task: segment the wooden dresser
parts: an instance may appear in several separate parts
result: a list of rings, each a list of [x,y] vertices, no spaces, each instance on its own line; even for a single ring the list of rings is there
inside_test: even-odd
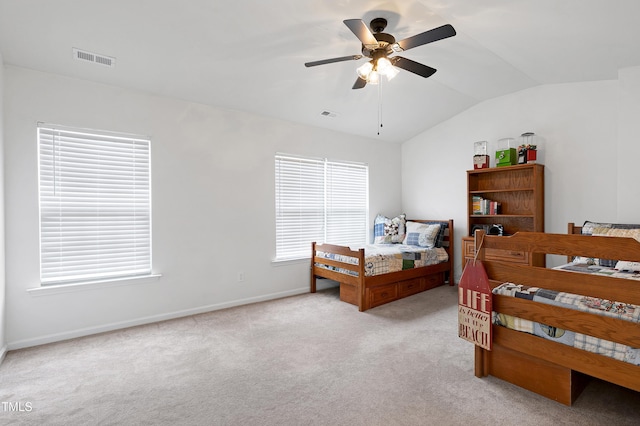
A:
[[[503,226],[505,235],[509,235],[521,231],[544,232],[544,166],[540,164],[525,164],[521,165],[470,170],[467,173],[468,234],[462,238],[462,246],[463,270],[467,261],[474,258],[474,242],[473,231],[475,227],[484,226],[486,233],[493,224],[499,224]],[[489,260],[497,260],[539,266],[545,266],[545,254],[530,254],[522,252],[489,249],[484,256]]]

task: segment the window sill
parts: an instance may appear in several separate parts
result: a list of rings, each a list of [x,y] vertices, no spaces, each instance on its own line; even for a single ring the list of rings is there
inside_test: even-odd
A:
[[[151,274],[135,277],[125,277],[121,278],[100,280],[79,282],[67,284],[51,285],[43,286],[27,289],[27,292],[33,296],[41,296],[90,290],[109,287],[130,285],[147,283],[159,280],[162,276],[162,274]]]
[[[272,266],[286,266],[292,264],[304,263],[308,263],[312,260],[309,256],[304,258],[299,258],[287,259],[279,260],[275,259],[271,261]]]

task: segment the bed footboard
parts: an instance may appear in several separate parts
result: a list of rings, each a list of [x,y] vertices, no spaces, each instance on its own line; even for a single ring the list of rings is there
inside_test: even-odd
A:
[[[329,279],[340,283],[341,287],[340,295],[342,300],[356,304],[361,312],[366,309],[363,302],[364,294],[365,264],[364,260],[365,256],[364,249],[360,249],[355,251],[347,247],[329,244],[319,244],[312,242],[312,248],[310,292],[315,294],[316,290],[316,281],[318,277]],[[342,285],[347,285],[354,289],[351,291],[343,291]],[[318,256],[318,252],[329,254],[332,257]],[[344,261],[345,257],[352,261]]]

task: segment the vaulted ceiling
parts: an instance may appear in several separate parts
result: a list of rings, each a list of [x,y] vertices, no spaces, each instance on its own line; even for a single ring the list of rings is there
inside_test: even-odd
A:
[[[406,0],[386,1],[364,0],[41,0],[0,0],[0,50],[5,64],[59,74],[225,108],[247,111],[294,122],[394,142],[402,142],[482,101],[538,85],[582,81],[616,79],[619,68],[640,65],[640,0]],[[368,24],[376,16],[388,19],[386,31],[400,40],[448,23],[456,29],[457,36],[405,51],[402,56],[438,69],[428,80],[403,70],[394,80],[352,91],[357,69],[365,60],[339,62],[306,69],[305,62],[361,53],[360,42],[342,20],[358,18]],[[114,67],[106,67],[73,58],[73,47],[116,59]]]

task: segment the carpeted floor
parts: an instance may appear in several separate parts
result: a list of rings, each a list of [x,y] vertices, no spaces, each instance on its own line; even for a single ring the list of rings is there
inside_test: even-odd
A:
[[[640,421],[640,393],[594,380],[570,408],[494,378],[477,379],[473,374],[473,346],[457,337],[457,288],[445,286],[361,313],[354,306],[340,302],[334,289],[168,321],[9,353],[0,368],[0,424],[57,425],[537,425],[637,425]]]

